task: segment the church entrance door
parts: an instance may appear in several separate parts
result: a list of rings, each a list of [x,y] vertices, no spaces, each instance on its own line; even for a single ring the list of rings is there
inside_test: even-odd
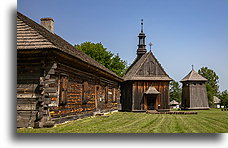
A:
[[[146,107],[145,105],[146,110],[156,110],[157,109],[156,104],[157,95],[146,95],[146,102],[145,100],[146,105]]]

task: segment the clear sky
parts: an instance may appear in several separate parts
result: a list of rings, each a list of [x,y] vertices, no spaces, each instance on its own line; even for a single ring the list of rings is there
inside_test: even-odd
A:
[[[192,64],[197,72],[199,68],[204,66],[214,70],[219,77],[220,91],[227,89],[227,37],[227,5],[226,0],[64,0],[18,0],[17,7],[18,11],[39,23],[41,17],[52,17],[55,22],[55,33],[60,36],[73,45],[88,41],[96,43],[100,42],[110,51],[114,53],[118,53],[121,58],[131,64],[136,56],[137,45],[138,41],[138,35],[140,31],[140,20],[144,18],[144,31],[146,35],[147,50],[149,51],[149,42],[153,42],[152,51],[170,77],[177,81],[179,81],[190,72]]]

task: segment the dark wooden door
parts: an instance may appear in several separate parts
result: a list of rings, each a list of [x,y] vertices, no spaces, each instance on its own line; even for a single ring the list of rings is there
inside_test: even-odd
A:
[[[156,96],[152,95],[147,95],[146,99],[147,97],[147,110],[155,110],[156,108]]]

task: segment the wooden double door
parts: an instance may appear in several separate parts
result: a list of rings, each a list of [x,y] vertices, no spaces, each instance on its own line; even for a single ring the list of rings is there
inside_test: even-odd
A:
[[[145,99],[144,102],[145,100],[144,109],[147,110],[157,110],[158,109],[157,100],[157,96],[159,95],[145,95]]]

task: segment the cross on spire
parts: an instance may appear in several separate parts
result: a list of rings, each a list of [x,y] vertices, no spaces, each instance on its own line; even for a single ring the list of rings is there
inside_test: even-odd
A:
[[[194,70],[194,65],[192,65],[192,70]]]
[[[141,19],[141,32],[143,32],[143,19]]]
[[[151,46],[153,45],[150,41],[149,45],[150,47],[150,52],[151,50]]]

